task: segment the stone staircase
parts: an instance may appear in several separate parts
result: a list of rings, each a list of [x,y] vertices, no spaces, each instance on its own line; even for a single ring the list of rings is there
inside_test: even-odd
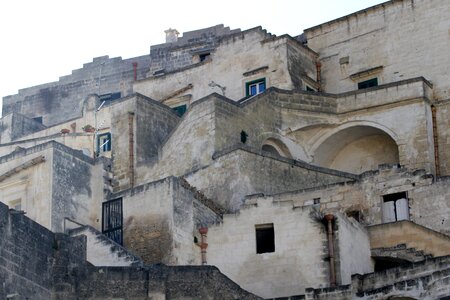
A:
[[[386,249],[381,251],[390,251],[392,254],[397,253],[397,255],[405,255],[413,260],[414,252],[418,259],[429,255],[433,257],[445,256],[450,255],[450,237],[446,235],[410,221],[405,220],[401,221],[369,226],[367,227],[370,239],[371,249]]]
[[[393,259],[410,262],[418,262],[434,257],[430,254],[426,254],[423,250],[419,250],[415,248],[408,248],[406,244],[399,244],[393,247],[387,247],[375,248],[371,249],[372,257],[377,258],[386,258]]]
[[[95,266],[142,266],[144,265],[141,259],[127,250],[127,249],[113,241],[91,226],[84,225],[74,229],[69,230],[68,233],[71,237],[85,235],[87,240],[86,244],[87,260],[88,261]]]

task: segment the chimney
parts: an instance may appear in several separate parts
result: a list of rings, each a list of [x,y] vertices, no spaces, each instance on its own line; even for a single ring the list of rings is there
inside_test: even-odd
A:
[[[176,29],[172,29],[170,28],[167,30],[165,30],[166,36],[166,43],[173,43],[177,42],[178,37],[179,33]]]

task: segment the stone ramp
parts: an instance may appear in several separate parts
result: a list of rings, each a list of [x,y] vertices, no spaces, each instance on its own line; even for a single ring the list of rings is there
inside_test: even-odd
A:
[[[87,261],[96,266],[143,266],[142,260],[138,257],[130,252],[125,248],[107,237],[97,230],[90,226],[85,225],[68,231],[69,235],[73,237],[82,235],[86,236],[86,241]]]
[[[405,220],[403,221],[375,225],[367,227],[369,234],[371,249],[386,248],[393,248],[399,245],[404,244],[406,248],[414,249],[419,252],[421,251],[425,255],[429,255],[436,257],[450,255],[450,237],[446,235],[410,221]]]

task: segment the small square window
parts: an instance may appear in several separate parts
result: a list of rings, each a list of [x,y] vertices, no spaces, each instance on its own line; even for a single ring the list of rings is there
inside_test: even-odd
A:
[[[210,58],[210,53],[208,52],[209,53],[204,53],[199,55],[200,62],[204,61],[209,58]]]
[[[111,151],[111,134],[109,133],[106,133],[98,135],[97,140],[97,152],[99,153]]]
[[[364,81],[358,83],[358,89],[364,89],[372,87],[378,86],[378,80],[377,78],[374,78]]]
[[[256,237],[256,254],[276,252],[275,251],[275,244],[274,227],[273,223],[269,223],[271,224],[265,224],[255,225]]]
[[[265,91],[266,87],[266,83],[265,78],[264,78],[249,82],[246,83],[246,96],[248,97],[256,95]]]

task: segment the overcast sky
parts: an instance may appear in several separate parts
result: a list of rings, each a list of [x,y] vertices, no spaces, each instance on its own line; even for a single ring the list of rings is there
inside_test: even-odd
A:
[[[0,97],[17,93],[19,89],[57,80],[61,76],[70,74],[73,69],[81,68],[83,64],[92,61],[93,57],[103,56],[128,58],[149,53],[150,45],[163,43],[165,38],[164,31],[170,27],[182,32],[223,24],[232,28],[249,29],[260,25],[269,32],[278,35],[287,33],[292,36],[298,35],[305,29],[368,7],[384,2],[380,0],[275,0],[271,1],[235,0],[222,1],[172,0],[158,1],[142,0],[3,0],[0,3]]]

